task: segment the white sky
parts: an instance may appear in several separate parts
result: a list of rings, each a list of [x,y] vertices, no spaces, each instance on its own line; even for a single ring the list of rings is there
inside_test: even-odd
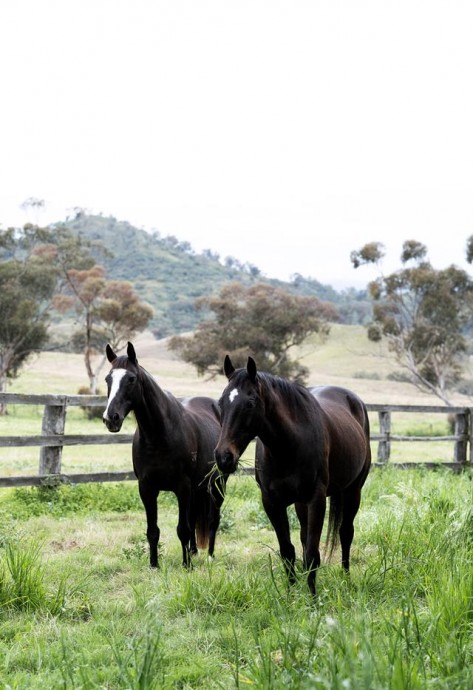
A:
[[[437,269],[453,263],[473,271],[464,261],[466,239],[473,233],[473,0],[2,0],[0,6],[0,225],[63,220],[77,206],[188,241],[197,252],[206,248],[257,265],[267,277],[290,278],[295,272],[339,287],[364,284],[374,275],[367,268],[352,269],[349,253],[371,240],[384,242],[388,253],[384,271],[397,269],[403,240],[416,239],[428,245],[430,259]],[[36,220],[18,209],[28,196],[46,200],[46,209]]]

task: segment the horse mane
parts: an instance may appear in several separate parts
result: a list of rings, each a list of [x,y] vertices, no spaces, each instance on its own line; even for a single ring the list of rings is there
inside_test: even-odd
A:
[[[296,381],[292,381],[282,377],[265,372],[258,372],[257,376],[264,388],[269,389],[274,392],[283,399],[288,409],[293,413],[300,413],[302,407],[304,410],[313,409],[314,398],[303,384]]]
[[[144,391],[148,390],[153,393],[160,392],[168,402],[174,401],[179,406],[179,400],[160,387],[153,375],[148,372],[145,368],[138,363],[134,363],[129,359],[127,355],[121,355],[116,357],[112,364],[112,368],[122,368],[132,372],[136,370],[140,381],[144,388]]]
[[[313,410],[314,403],[314,399],[309,390],[302,384],[268,372],[258,371],[256,380],[260,387],[261,392],[269,395],[269,400],[273,399],[274,393],[281,400],[283,400],[285,405],[291,414],[300,413],[301,409],[306,410]],[[235,378],[238,383],[240,371],[242,376],[247,373],[245,369],[235,371]]]

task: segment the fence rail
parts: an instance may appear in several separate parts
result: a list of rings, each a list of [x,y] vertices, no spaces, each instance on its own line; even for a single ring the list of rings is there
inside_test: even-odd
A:
[[[5,436],[0,435],[0,447],[29,447],[36,446],[40,447],[38,475],[0,477],[0,487],[6,487],[30,485],[51,485],[63,482],[77,483],[119,481],[134,479],[134,473],[130,471],[64,474],[61,467],[62,449],[67,446],[118,444],[130,444],[133,438],[132,434],[86,434],[70,435],[65,433],[66,416],[68,407],[78,406],[83,407],[106,407],[106,396],[76,395],[53,395],[41,394],[33,395],[6,393],[0,393],[0,404],[9,405],[37,405],[44,407],[41,435]],[[453,457],[451,462],[439,462],[425,463],[411,462],[395,463],[396,467],[402,468],[419,467],[448,467],[456,471],[472,466],[473,450],[472,443],[473,408],[462,407],[367,404],[368,412],[378,412],[379,433],[371,434],[370,441],[378,444],[375,466],[386,466],[389,462],[391,454],[391,444],[395,442],[428,442],[437,441],[453,443]],[[454,434],[444,436],[413,436],[392,434],[392,413],[407,413],[446,414],[454,418]],[[246,468],[241,472],[252,472],[252,468]]]

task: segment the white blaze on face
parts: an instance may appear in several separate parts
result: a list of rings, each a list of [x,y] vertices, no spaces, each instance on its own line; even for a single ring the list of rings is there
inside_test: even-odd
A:
[[[238,389],[234,388],[234,390],[233,388],[229,394],[229,398],[231,404],[232,403],[239,393]]]
[[[119,390],[121,381],[128,371],[125,369],[116,369],[111,372],[112,382],[110,392],[106,409],[103,415],[103,419],[108,419],[108,412],[110,405],[117,394]]]

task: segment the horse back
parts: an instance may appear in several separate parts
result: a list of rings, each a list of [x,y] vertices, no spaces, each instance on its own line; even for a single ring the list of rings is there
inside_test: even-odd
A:
[[[203,396],[193,396],[181,400],[181,403],[185,409],[187,411],[199,418],[207,420],[211,427],[216,427],[219,433],[220,425],[220,413],[217,401],[209,397]]]
[[[181,402],[184,408],[186,421],[193,429],[198,439],[199,451],[206,456],[208,462],[214,462],[214,450],[217,444],[220,433],[220,413],[217,401],[209,397],[203,396],[196,396],[183,399]]]
[[[354,480],[361,474],[367,474],[371,463],[370,436],[369,420],[366,406],[359,396],[350,390],[342,387],[334,386],[322,386],[308,389],[319,404],[323,420],[328,446],[329,470],[330,484],[341,485],[346,485],[350,483],[350,479]]]

